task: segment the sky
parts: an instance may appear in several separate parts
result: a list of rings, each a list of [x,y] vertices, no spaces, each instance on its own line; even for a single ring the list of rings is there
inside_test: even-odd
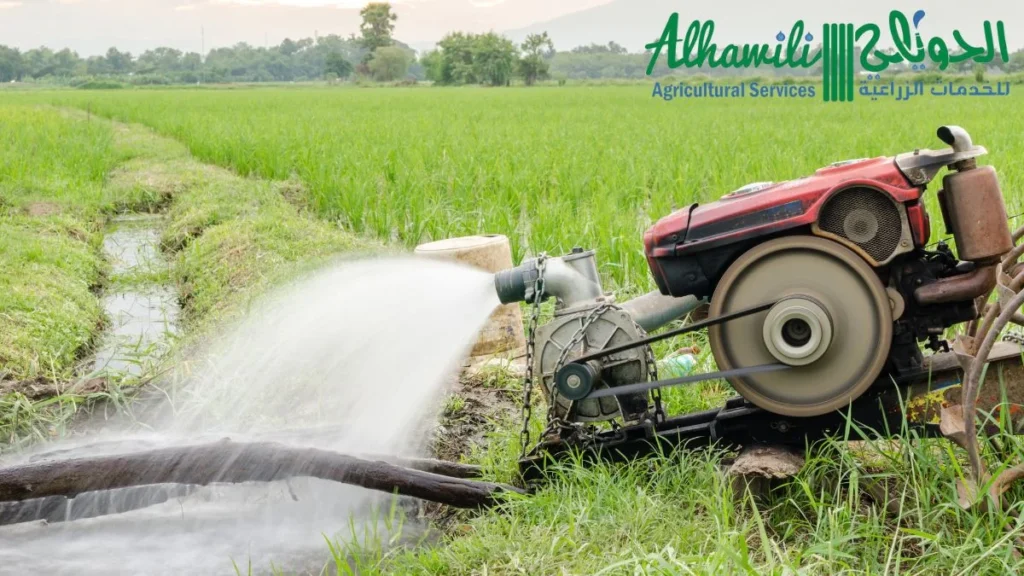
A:
[[[777,31],[788,31],[795,19],[805,19],[810,30],[819,30],[822,22],[886,23],[890,9],[900,9],[909,15],[922,8],[927,14],[921,25],[922,34],[944,36],[952,45],[951,30],[960,28],[965,38],[981,38],[982,20],[1004,20],[1010,50],[1024,47],[1024,3],[1019,0],[861,0],[851,1],[785,0],[765,1],[696,0],[392,0],[398,18],[394,37],[422,51],[452,30],[472,32],[498,31],[519,41],[527,32],[551,30],[557,49],[567,49],[582,43],[616,41],[636,51],[659,34],[669,13],[677,10],[684,21],[710,18],[716,21],[715,39],[719,42],[772,42]],[[104,53],[111,45],[137,54],[160,45],[193,52],[243,42],[258,46],[278,44],[284,37],[299,38],[330,34],[359,34],[359,9],[367,0],[0,0],[0,44],[26,49],[44,45],[53,48],[71,47],[83,56]]]
[[[230,45],[242,41],[255,45],[276,44],[285,38],[312,37],[316,34],[358,34],[360,8],[365,0],[0,0],[0,43],[25,49],[43,44],[52,47],[69,46],[84,56],[105,52],[112,44],[135,53],[165,44],[184,50],[200,51],[205,37],[205,48]],[[517,28],[604,3],[610,0],[391,0],[399,19],[396,26],[395,37],[409,44],[430,44],[454,29],[476,32]]]

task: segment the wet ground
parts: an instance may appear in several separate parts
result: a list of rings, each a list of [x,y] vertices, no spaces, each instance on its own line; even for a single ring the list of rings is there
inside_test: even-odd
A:
[[[160,281],[167,265],[159,248],[161,216],[122,216],[113,221],[103,243],[104,254],[111,264],[112,284],[101,301],[110,323],[95,354],[93,369],[98,373],[140,376],[152,361],[162,356],[169,348],[177,329],[179,309],[176,293],[172,285]]]

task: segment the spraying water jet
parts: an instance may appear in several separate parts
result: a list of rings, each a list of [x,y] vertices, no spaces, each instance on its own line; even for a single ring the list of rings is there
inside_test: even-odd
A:
[[[229,560],[251,558],[255,566],[293,566],[312,561],[322,567],[328,553],[323,538],[347,538],[352,515],[360,525],[374,522],[368,515],[374,506],[387,506],[393,493],[468,507],[486,505],[518,489],[459,478],[479,471],[423,458],[442,395],[490,314],[499,305],[489,273],[454,263],[406,257],[341,261],[312,272],[254,302],[243,317],[214,336],[195,353],[181,358],[173,375],[159,385],[168,393],[165,403],[137,413],[141,426],[109,430],[83,443],[58,442],[31,453],[7,457],[0,470],[0,516],[23,524],[0,528],[0,561],[8,571],[58,573],[217,573],[231,570]],[[69,520],[52,526],[31,521],[41,517]],[[416,286],[416,298],[408,298],[409,286]],[[168,492],[159,486],[188,487]]]

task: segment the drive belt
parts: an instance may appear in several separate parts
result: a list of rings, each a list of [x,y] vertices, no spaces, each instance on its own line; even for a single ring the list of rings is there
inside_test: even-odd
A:
[[[637,383],[598,389],[592,389],[595,382],[591,379],[573,395],[568,388],[560,387],[564,395],[575,400],[593,399],[630,394],[668,387],[685,385],[705,381],[741,377],[754,374],[784,370],[791,367],[781,363],[772,363],[730,370],[690,375],[677,378]],[[598,359],[680,335],[689,333],[767,310],[779,302],[779,299],[711,318],[621,345],[607,348],[575,358],[560,370],[555,379],[558,384],[571,372],[577,372],[572,365],[581,365]],[[589,389],[589,393],[579,394]]]
[[[747,376],[747,375],[784,370],[792,367],[781,363],[772,363],[737,369],[699,374],[671,379],[660,380],[651,382],[644,382],[594,390],[582,399],[593,399],[631,394],[666,387],[678,386],[705,381]]]

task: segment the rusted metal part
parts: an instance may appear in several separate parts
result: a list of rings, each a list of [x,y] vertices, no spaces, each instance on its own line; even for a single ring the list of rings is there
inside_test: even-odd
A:
[[[1013,482],[1024,478],[1024,464],[1018,464],[998,474],[991,488],[991,493],[996,497],[1000,496],[1006,491]]]
[[[956,337],[952,343],[951,348],[956,358],[960,368],[964,371],[968,370],[975,359],[974,353],[977,347],[976,339],[972,336],[967,336],[961,335]]]
[[[922,305],[932,305],[970,300],[989,293],[996,285],[998,265],[994,264],[978,268],[971,272],[957,276],[941,279],[935,282],[917,288],[914,292],[915,300]]]
[[[997,304],[989,304],[985,310],[983,317],[980,322],[976,321],[972,322],[968,327],[967,333],[971,336],[975,338],[976,345],[971,349],[972,353],[977,350],[977,345],[980,345],[981,338],[976,336],[987,334],[1002,308]],[[1017,273],[1009,283],[1004,282],[1005,286],[1014,291],[1018,291],[1024,288],[1024,274]],[[988,293],[984,298],[988,299]]]
[[[975,360],[971,365],[964,380],[963,399],[963,417],[966,431],[975,432],[976,410],[981,374],[995,344],[999,334],[1009,321],[1011,315],[1024,304],[1024,293],[1021,293],[1001,305],[1002,310],[987,332],[982,334],[983,338],[982,342],[978,349]],[[967,435],[967,444],[966,449],[972,472],[972,478],[979,481],[987,476],[987,471],[981,459],[979,441],[977,434],[972,433]],[[1014,279],[1013,284],[1017,283],[1018,279]]]
[[[709,317],[710,305],[705,303],[693,310],[690,314],[689,318],[690,322],[700,322],[705,320]]]
[[[966,432],[962,416],[962,407],[959,405],[951,405],[942,408],[939,415],[940,420],[939,424],[941,433],[944,437],[962,448],[966,449],[967,444],[966,437]]]
[[[962,385],[965,372],[962,359],[969,365],[973,356],[957,354],[958,345],[955,341],[953,354],[939,354],[929,358],[933,381],[911,386],[906,414],[908,421],[914,424],[938,424],[943,435],[949,437],[951,416],[945,412],[951,410],[962,411],[963,395]],[[1005,411],[1017,429],[1024,429],[1024,366],[1021,362],[1023,350],[1020,345],[1009,342],[995,342],[989,356],[989,366],[984,384],[977,397],[976,409],[993,416],[986,419],[986,429],[990,432],[997,432],[995,424]],[[962,429],[963,417],[960,413],[958,427]]]
[[[1003,268],[1011,277],[1015,275],[1015,271],[1018,267],[1017,263],[1021,256],[1024,255],[1024,244],[1015,247],[1005,255],[1001,263]]]
[[[995,169],[989,166],[964,169],[959,172],[948,174],[943,178],[943,201],[949,219],[947,223],[955,238],[958,255],[961,260],[984,263],[1000,260],[1014,245],[1008,223],[1005,205]]]
[[[1009,465],[993,479],[981,455],[979,435],[976,424],[979,411],[984,414],[982,431],[992,434],[1005,433],[1020,434],[1024,426],[1024,371],[1019,344],[996,340],[1010,322],[1024,325],[1024,315],[1019,311],[1024,302],[1024,268],[1017,262],[1024,254],[1024,246],[1013,246],[1024,234],[1024,226],[1010,233],[1007,225],[997,226],[986,218],[989,211],[998,215],[1003,206],[1000,199],[995,208],[975,205],[968,207],[978,217],[975,221],[959,222],[959,226],[967,225],[975,236],[988,225],[993,230],[994,238],[977,238],[978,242],[960,254],[990,260],[986,255],[1009,244],[1011,249],[1003,254],[996,275],[996,301],[986,305],[992,294],[981,295],[976,302],[982,306],[983,319],[970,322],[966,336],[959,336],[953,345],[957,361],[963,369],[962,386],[950,387],[931,397],[924,413],[939,408],[940,431],[945,437],[965,450],[970,464],[970,475],[957,481],[958,503],[965,508],[1005,510],[1014,515],[1002,497],[1012,483],[1024,477],[1024,463]],[[971,187],[997,191],[994,172],[976,177],[971,174],[984,172],[966,164],[953,166],[960,171],[956,185],[965,187],[964,198]],[[1020,550],[1024,550],[1024,539],[1015,538],[1016,556],[1021,557]],[[1010,430],[1001,426],[1009,422]],[[981,382],[983,372],[987,382]]]

